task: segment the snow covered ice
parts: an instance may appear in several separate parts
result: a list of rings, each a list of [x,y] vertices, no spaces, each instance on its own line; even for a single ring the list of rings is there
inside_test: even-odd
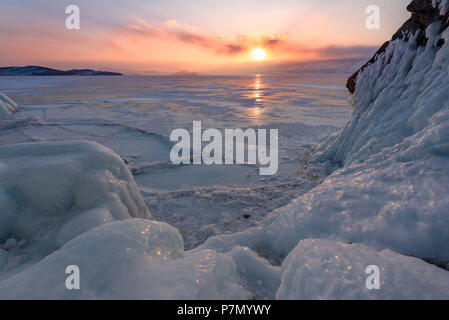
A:
[[[0,80],[4,91],[20,103],[20,111],[0,119],[0,298],[130,299],[449,299],[449,271],[424,261],[430,259],[449,260],[449,30],[441,32],[441,22],[434,22],[425,30],[428,41],[425,46],[417,46],[417,34],[407,34],[390,42],[387,48],[358,75],[353,100],[353,114],[346,102],[346,93],[338,83],[309,83],[289,77],[218,77],[122,79],[51,79]],[[257,167],[189,166],[175,167],[169,163],[169,134],[173,128],[189,128],[193,120],[202,120],[208,127],[223,128],[256,127],[280,129],[280,166],[278,175],[270,178],[259,178]],[[69,291],[64,288],[65,266],[78,265],[82,273],[81,290]],[[369,290],[365,285],[370,264],[380,268],[380,290]],[[449,1],[434,1],[445,15]],[[30,283],[46,290],[29,290]],[[71,83],[70,91],[58,81]]]
[[[8,97],[5,95],[0,93],[0,116],[8,115],[18,110],[18,108],[17,104]]]
[[[338,80],[333,80],[323,74],[314,83],[333,83],[332,89],[295,86],[295,82],[300,80],[307,84],[310,79],[285,76],[262,77],[256,76],[226,77],[137,77],[103,78],[21,78],[20,82],[14,78],[0,79],[0,86],[7,88],[8,94],[20,100],[22,110],[0,121],[0,145],[25,142],[88,140],[97,142],[111,149],[123,159],[132,173],[149,209],[156,220],[166,222],[181,230],[187,250],[195,247],[213,235],[240,231],[256,225],[272,210],[287,204],[319,183],[327,169],[310,164],[306,155],[310,147],[343,126],[352,114],[343,84],[347,76],[337,75]],[[172,144],[169,140],[171,131],[178,128],[192,129],[192,120],[201,120],[205,129],[213,127],[221,129],[250,128],[279,129],[280,169],[278,175],[267,178],[260,177],[256,166],[175,166],[169,161]]]

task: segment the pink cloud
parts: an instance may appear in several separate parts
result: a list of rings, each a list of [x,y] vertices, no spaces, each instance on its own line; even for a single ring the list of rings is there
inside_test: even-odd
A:
[[[286,33],[247,35],[212,35],[201,31],[188,25],[184,25],[175,20],[167,20],[164,25],[168,28],[155,27],[142,20],[138,19],[135,24],[124,28],[125,32],[138,36],[143,40],[150,38],[181,42],[193,46],[204,48],[213,52],[217,55],[233,56],[246,53],[256,47],[261,47],[267,50],[274,56],[278,55],[281,56],[285,55],[301,57],[303,55],[319,57],[333,57],[346,56],[369,55],[372,49],[371,47],[355,46],[341,46],[333,45],[317,47],[309,46],[298,43],[290,39]]]

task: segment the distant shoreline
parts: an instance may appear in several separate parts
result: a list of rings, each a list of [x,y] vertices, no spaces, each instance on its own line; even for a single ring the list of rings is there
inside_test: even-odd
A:
[[[106,71],[98,71],[90,69],[74,69],[66,71],[60,70],[39,66],[26,66],[22,67],[0,67],[0,76],[122,76],[122,73]]]

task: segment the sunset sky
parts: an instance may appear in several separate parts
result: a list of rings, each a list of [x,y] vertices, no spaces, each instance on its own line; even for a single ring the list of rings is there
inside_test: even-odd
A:
[[[260,62],[319,60],[369,55],[395,31],[409,14],[404,8],[411,0],[252,0],[230,1],[202,0],[167,0],[163,1],[147,0],[76,0],[68,2],[59,0],[0,0],[0,66],[42,65],[65,69],[86,67],[99,69],[128,70],[140,71],[155,70],[172,72],[182,70],[203,72],[224,68],[228,65],[254,63],[251,53],[255,48],[262,48],[266,53],[266,58]],[[70,4],[79,5],[81,13],[81,30],[67,30],[65,26],[65,8]],[[381,8],[381,30],[369,30],[365,27],[366,7],[375,4]]]

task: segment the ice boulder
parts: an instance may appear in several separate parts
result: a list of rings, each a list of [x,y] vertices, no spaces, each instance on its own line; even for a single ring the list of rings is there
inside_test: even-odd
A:
[[[371,248],[358,244],[351,244],[326,240],[318,240],[308,239],[301,241],[298,245],[288,256],[282,264],[282,280],[276,295],[277,299],[351,299],[364,300],[369,299],[384,300],[397,299],[401,300],[416,299],[449,299],[449,272],[416,258],[402,255],[389,250],[378,252]],[[379,287],[375,287],[376,276],[375,271],[379,271]]]
[[[130,172],[120,157],[107,148],[92,142],[48,142],[0,146],[0,243],[7,243],[11,239],[26,241],[28,250],[32,251],[33,246],[39,245],[39,249],[34,248],[43,255],[58,249],[65,243],[83,232],[110,221],[131,218],[150,218],[150,214]]]
[[[18,109],[18,105],[8,97],[5,95],[0,93],[0,116],[7,115],[8,115],[17,111]]]
[[[246,298],[246,292],[239,284],[234,262],[230,257],[208,250],[198,251],[194,253],[184,252],[182,237],[178,231],[166,224],[142,219],[129,219],[108,223],[84,233],[72,240],[37,264],[0,282],[0,299],[242,299]],[[68,265],[78,267],[80,277],[79,290],[68,290],[65,285],[68,276],[65,272]],[[74,285],[75,281],[69,282]]]

